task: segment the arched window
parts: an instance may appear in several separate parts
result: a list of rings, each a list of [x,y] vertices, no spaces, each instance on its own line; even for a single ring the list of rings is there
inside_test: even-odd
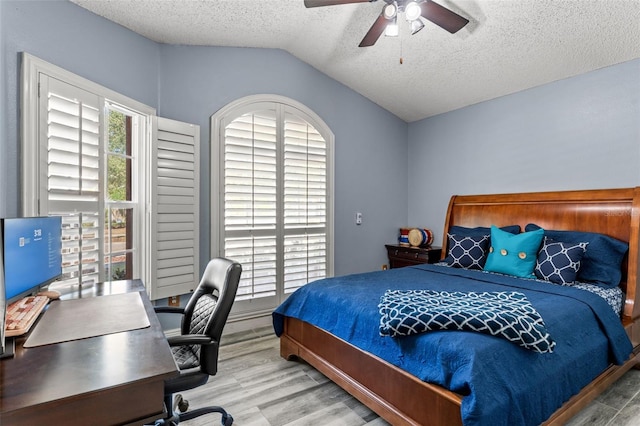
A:
[[[212,252],[238,261],[243,265],[243,273],[234,308],[235,313],[270,311],[296,289],[312,281],[332,275],[333,207],[333,134],[325,123],[308,108],[290,99],[273,95],[259,95],[241,99],[225,107],[212,116],[212,145],[211,154],[212,176]]]

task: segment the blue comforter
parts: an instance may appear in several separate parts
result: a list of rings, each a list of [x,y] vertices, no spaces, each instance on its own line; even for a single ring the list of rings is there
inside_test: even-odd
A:
[[[622,364],[631,355],[632,347],[619,319],[601,297],[589,292],[567,286],[560,286],[479,271],[455,269],[437,265],[421,265],[411,267],[332,278],[316,281],[299,289],[273,312],[274,329],[278,336],[283,333],[284,316],[294,317],[316,326],[377,356],[427,382],[434,383],[462,395],[461,415],[465,425],[538,425],[612,363]],[[380,298],[387,289],[409,290],[426,289],[441,291],[503,291],[515,289],[523,293],[543,318],[548,331],[556,343],[555,352],[542,354],[528,350],[495,336],[463,331],[432,331],[411,336],[393,338],[379,335],[380,315],[378,309]]]

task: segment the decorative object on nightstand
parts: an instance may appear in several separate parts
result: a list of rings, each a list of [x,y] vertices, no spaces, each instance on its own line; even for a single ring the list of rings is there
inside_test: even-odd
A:
[[[398,238],[398,241],[399,245],[404,246],[408,246],[410,245],[409,241],[408,236],[410,229],[411,228],[400,228],[400,234]]]
[[[441,247],[434,247],[430,246],[426,247],[415,247],[400,245],[392,245],[390,244],[385,246],[387,250],[390,268],[396,268],[427,263],[435,263],[440,261],[442,251]]]
[[[409,244],[414,247],[427,247],[431,245],[433,241],[433,233],[431,230],[424,228],[413,228],[409,230],[408,236]]]

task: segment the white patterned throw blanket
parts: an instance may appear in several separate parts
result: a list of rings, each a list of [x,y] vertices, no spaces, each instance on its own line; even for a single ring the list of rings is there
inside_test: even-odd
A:
[[[381,316],[380,323],[380,334],[384,336],[405,336],[433,330],[453,330],[474,331],[504,338],[525,348],[541,353],[552,353],[555,343],[547,331],[542,318],[530,303],[523,293],[517,292],[454,292],[427,290],[387,290],[381,298],[379,308]]]

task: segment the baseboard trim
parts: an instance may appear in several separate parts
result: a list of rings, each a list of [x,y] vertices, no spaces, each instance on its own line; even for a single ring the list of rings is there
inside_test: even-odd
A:
[[[264,314],[241,318],[234,318],[228,320],[223,333],[225,335],[237,333],[265,327],[272,325],[272,320],[271,313],[270,311]]]
[[[172,328],[174,329],[170,329],[164,330],[164,333],[167,338],[172,337],[178,336],[181,334],[179,328]]]
[[[252,330],[254,329],[267,327],[272,325],[271,311],[268,312],[256,314],[249,316],[245,316],[233,318],[229,318],[223,332],[223,336]],[[167,338],[180,335],[180,328],[164,329],[164,333]]]

